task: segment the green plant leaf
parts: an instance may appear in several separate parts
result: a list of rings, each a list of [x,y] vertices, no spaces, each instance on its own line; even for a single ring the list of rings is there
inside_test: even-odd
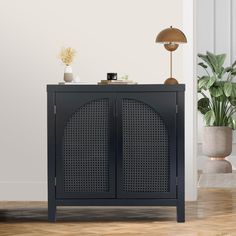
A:
[[[221,79],[226,72],[225,68],[223,67],[221,67],[220,72],[218,76],[219,76],[219,79]]]
[[[231,96],[232,90],[232,83],[228,82],[225,82],[224,85],[223,89],[224,91],[225,96],[227,97]]]
[[[224,69],[223,65],[225,61],[226,55],[227,54],[222,54],[216,55],[208,51],[207,50],[206,55],[202,54],[198,54],[198,57],[202,59],[212,70],[212,71],[218,75],[220,79],[223,75]],[[198,64],[204,68],[204,64],[206,66],[204,63],[200,64],[200,63]]]
[[[214,71],[214,72],[218,74],[220,72],[218,68],[218,65],[217,56],[212,53],[211,53],[207,51],[207,55],[208,59],[210,62]]]
[[[206,89],[206,86],[209,81],[210,77],[208,76],[202,76],[198,81],[198,89],[203,89],[201,88]]]
[[[226,67],[225,70],[227,72],[229,72],[233,70],[232,66],[228,66],[230,67]]]
[[[231,97],[235,97],[236,99],[236,84],[234,83],[232,83],[232,88]]]
[[[226,99],[224,95],[220,95],[222,96],[216,97],[217,101],[222,102],[226,100]]]
[[[221,87],[217,86],[212,86],[212,88],[211,86],[209,90],[211,94],[213,97],[218,97],[222,95],[223,93],[223,91]]]
[[[209,101],[209,99],[204,97],[204,98],[199,99],[198,104],[198,110],[204,115],[210,110]]]
[[[209,78],[207,83],[206,83],[205,87],[207,90],[215,83],[216,79],[216,78],[217,77],[213,76]]]
[[[232,106],[236,106],[236,97],[229,97],[229,100]]]
[[[232,65],[232,67],[236,66],[236,59]]]
[[[232,118],[231,125],[232,123],[232,129],[235,130],[236,128],[236,120]]]
[[[214,124],[215,120],[215,115],[213,111],[211,110],[209,110],[204,116],[205,122],[206,120],[206,125],[208,126],[212,126]]]
[[[227,54],[219,54],[221,55],[216,55],[216,56],[217,61],[218,65],[219,70],[222,66],[223,68],[224,61],[225,63],[226,55]]]
[[[236,69],[234,69],[231,71],[231,75],[236,75]]]
[[[208,66],[202,62],[200,63],[198,63],[198,65],[205,69],[209,67]]]
[[[232,128],[234,131],[236,128],[236,122],[235,118],[230,117],[232,118],[230,118],[229,127]]]
[[[201,54],[199,52],[198,57],[201,58],[205,63],[206,61],[206,64],[210,67],[212,71],[214,71],[214,67],[213,69],[211,62],[209,60],[207,55]]]

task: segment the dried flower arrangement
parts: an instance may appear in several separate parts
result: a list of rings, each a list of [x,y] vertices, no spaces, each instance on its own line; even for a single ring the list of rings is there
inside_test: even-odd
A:
[[[76,53],[75,49],[73,49],[70,47],[66,48],[62,48],[60,54],[60,58],[63,63],[67,66],[68,66],[72,63]]]

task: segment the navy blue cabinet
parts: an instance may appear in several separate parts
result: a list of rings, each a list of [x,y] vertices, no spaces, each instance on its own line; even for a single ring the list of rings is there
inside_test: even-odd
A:
[[[177,222],[184,222],[184,89],[184,85],[69,85],[47,85],[48,95],[48,216],[50,221],[56,221],[56,206],[71,205],[164,205],[177,206]]]

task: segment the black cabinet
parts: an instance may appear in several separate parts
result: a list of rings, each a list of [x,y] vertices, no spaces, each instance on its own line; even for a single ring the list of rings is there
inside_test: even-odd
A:
[[[184,222],[184,85],[67,85],[47,85],[48,95],[48,214],[50,222],[55,220],[56,206],[73,205],[164,205],[177,206],[177,218],[179,222]]]

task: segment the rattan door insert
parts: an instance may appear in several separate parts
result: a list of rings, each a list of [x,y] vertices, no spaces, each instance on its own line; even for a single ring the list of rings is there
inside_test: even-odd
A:
[[[156,196],[168,197],[175,196],[175,185],[173,177],[171,178],[175,173],[176,163],[171,153],[175,152],[175,142],[172,141],[175,139],[175,128],[170,132],[168,121],[164,120],[162,116],[162,109],[157,107],[156,109],[150,105],[136,98],[122,98],[120,101],[121,126],[120,143],[120,156],[118,162],[120,162],[119,167],[119,197],[158,197]],[[173,117],[172,122],[175,127],[175,110],[171,111]]]
[[[112,104],[109,98],[103,98],[99,99],[94,99],[81,105],[77,107],[73,107],[65,119],[62,132],[60,137],[61,141],[60,159],[58,161],[58,166],[57,170],[60,170],[57,175],[59,180],[57,192],[59,196],[63,196],[75,198],[92,197],[90,198],[105,197],[115,197],[112,193],[114,190],[114,183],[112,183],[112,163],[114,161],[113,146],[113,127]]]

